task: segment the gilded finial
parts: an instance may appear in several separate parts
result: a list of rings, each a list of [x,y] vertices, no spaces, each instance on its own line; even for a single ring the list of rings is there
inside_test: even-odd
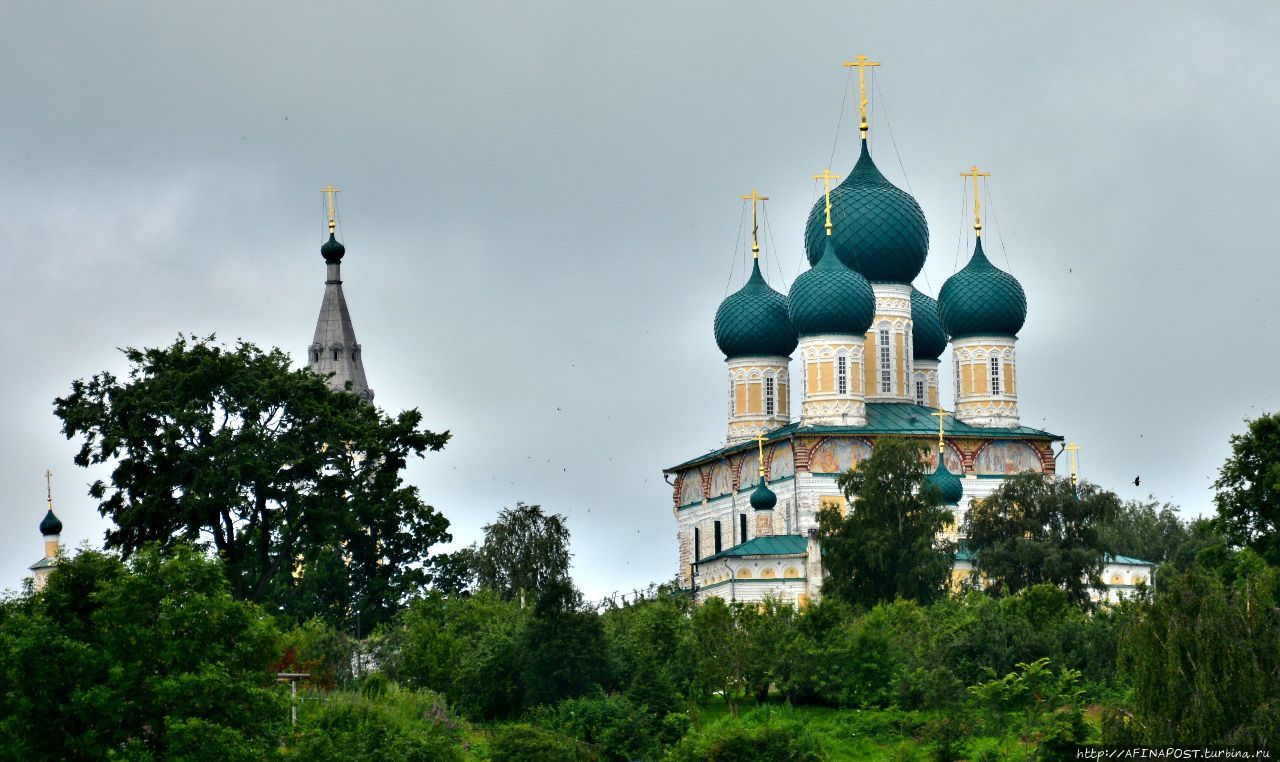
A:
[[[945,410],[940,408],[935,412],[931,413],[931,415],[938,418],[939,425],[938,434],[938,443],[939,459],[940,465],[943,461],[945,452],[944,433],[944,418],[947,414]]]
[[[759,457],[758,456],[759,466],[759,476],[763,479],[765,475],[765,470],[763,448],[764,437],[762,433],[758,433],[757,437]]]
[[[1072,442],[1066,445],[1065,449],[1069,454],[1070,480],[1073,488],[1078,484],[1078,453],[1081,448],[1076,443]]]
[[[328,214],[328,226],[330,234],[334,234],[336,226],[335,207],[334,193],[340,192],[340,189],[333,187],[331,184],[320,190],[326,195]]]
[[[48,510],[52,511],[51,481],[52,473],[48,468],[44,474],[46,480],[47,502]]]
[[[832,207],[830,197],[830,181],[840,179],[840,177],[832,174],[828,168],[823,170],[821,174],[812,176],[812,179],[821,179],[824,181],[825,209],[826,218],[825,223],[826,234],[830,237],[833,228],[831,214]]]
[[[761,196],[756,189],[753,189],[750,194],[739,197],[744,200],[750,200],[752,204],[752,247],[753,257],[758,260],[760,248],[758,242],[757,203],[768,200],[768,197]]]
[[[857,55],[854,61],[845,61],[842,65],[847,68],[858,67],[859,73],[860,99],[859,103],[860,123],[860,134],[863,141],[867,140],[868,129],[867,110],[868,100],[866,92],[865,72],[867,67],[880,67],[880,62],[869,61],[865,55]]]
[[[976,236],[980,237],[982,228],[980,217],[980,204],[979,177],[990,177],[990,172],[980,172],[977,165],[973,165],[968,172],[962,173],[961,177],[972,177],[974,190],[974,227]]]

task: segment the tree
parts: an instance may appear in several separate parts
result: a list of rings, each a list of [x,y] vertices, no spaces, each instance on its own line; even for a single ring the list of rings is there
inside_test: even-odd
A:
[[[1214,486],[1216,493],[1217,521],[1229,540],[1237,546],[1247,546],[1255,550],[1272,565],[1280,565],[1280,451],[1280,413],[1262,416],[1247,423],[1247,433],[1230,437],[1232,453],[1221,468]]]
[[[712,597],[693,611],[691,633],[695,661],[693,665],[699,687],[704,694],[720,692],[734,718],[738,717],[738,707],[747,682],[747,640],[739,621],[741,604],[731,606],[719,597]]]
[[[105,543],[128,557],[149,542],[166,548],[183,541],[210,541],[222,560],[234,595],[304,618],[317,614],[338,625],[362,616],[365,629],[387,618],[407,595],[427,580],[430,546],[449,539],[447,520],[421,501],[417,489],[400,478],[409,457],[440,449],[450,436],[423,430],[418,410],[405,411],[392,418],[349,393],[331,390],[322,378],[304,369],[291,369],[288,355],[277,349],[265,352],[243,340],[232,347],[180,336],[171,347],[123,350],[131,368],[124,382],[107,371],[72,383],[71,393],[54,401],[66,437],[84,439],[75,461],[78,465],[111,464],[111,484],[97,481],[89,488],[102,514],[114,522]]]
[[[569,581],[569,532],[565,516],[559,514],[545,515],[540,506],[518,502],[516,508],[504,508],[495,522],[484,527],[485,538],[475,553],[474,560],[477,586],[490,589],[507,599],[537,599],[546,591],[564,589],[562,583]]]
[[[1074,604],[1086,607],[1091,606],[1090,589],[1103,586],[1100,578],[1105,552],[1101,529],[1119,510],[1120,500],[1115,494],[1088,483],[1073,486],[1070,481],[1032,472],[1025,472],[1009,478],[991,495],[974,503],[966,521],[966,542],[974,557],[977,571],[986,576],[989,592],[997,596],[1012,594],[1032,585],[1044,583],[1063,587]]]
[[[135,553],[126,565],[116,555],[86,550],[59,563],[43,591],[6,602],[0,612],[0,748],[0,758],[77,759],[128,758],[235,759],[256,760],[272,755],[288,711],[285,698],[268,667],[278,655],[279,635],[270,618],[256,606],[232,599],[220,564],[184,544],[163,555],[150,546]]]
[[[820,512],[818,520],[824,563],[830,575],[823,584],[823,595],[833,595],[850,603],[871,607],[876,603],[902,597],[926,603],[942,595],[952,562],[951,548],[939,541],[939,535],[951,513],[943,506],[939,490],[928,481],[923,458],[924,445],[904,439],[881,438],[869,458],[838,478],[838,484],[851,503],[846,516],[831,507]]]

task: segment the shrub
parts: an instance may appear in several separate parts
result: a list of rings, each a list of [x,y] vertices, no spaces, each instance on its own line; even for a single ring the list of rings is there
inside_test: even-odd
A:
[[[761,721],[725,719],[708,725],[688,735],[668,753],[665,759],[669,762],[737,762],[741,760],[753,760],[757,762],[802,762],[824,759],[818,739],[798,721],[774,717],[769,717]]]
[[[390,684],[382,691],[372,695],[361,692],[334,692],[313,701],[304,701],[299,711],[299,723],[280,752],[285,759],[322,760],[376,759],[391,762],[428,759],[445,761],[466,759],[461,748],[465,725],[449,713],[442,695],[428,691],[412,691]]]
[[[491,731],[490,758],[493,762],[575,762],[591,759],[576,741],[565,736],[530,724],[516,723],[496,727]]]

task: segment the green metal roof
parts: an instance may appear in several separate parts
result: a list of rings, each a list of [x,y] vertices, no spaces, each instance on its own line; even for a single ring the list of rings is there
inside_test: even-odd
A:
[[[55,567],[57,559],[52,557],[46,557],[27,568],[34,571],[42,569]]]
[[[727,358],[754,356],[790,356],[797,345],[797,336],[790,323],[786,297],[768,286],[760,271],[759,260],[755,260],[752,274],[742,288],[727,297],[718,308],[714,320],[714,333],[717,344]]]
[[[860,159],[846,179],[831,191],[834,251],[845,265],[859,272],[870,282],[911,283],[923,268],[928,248],[928,226],[920,206],[910,194],[896,187],[885,178],[871,159],[866,141],[862,141]],[[825,233],[825,198],[820,198],[811,210],[806,227],[805,244],[809,262],[816,264],[822,252]]]
[[[1152,562],[1124,555],[1108,553],[1104,555],[1104,563],[1108,564],[1112,563],[1145,566],[1151,566],[1153,567],[1159,565]],[[955,561],[961,561],[974,562],[973,554],[962,544],[957,547],[955,554]]]
[[[788,298],[788,314],[797,333],[801,336],[829,334],[863,336],[875,318],[875,296],[870,285],[863,276],[844,265],[832,249],[831,237],[827,237],[823,247],[823,254],[815,265],[795,279],[791,287]]]
[[[1010,274],[995,267],[985,256],[980,238],[978,238],[973,256],[967,265],[947,279],[939,292],[939,312],[944,330],[954,338],[986,335],[1015,336],[1026,320],[1027,304],[1025,294],[1019,282]]]
[[[807,538],[799,535],[774,535],[756,538],[727,549],[699,561],[701,563],[722,558],[756,556],[790,556],[804,554],[807,546]]]
[[[938,419],[931,415],[936,409],[907,403],[888,403],[866,402],[867,426],[817,426],[801,427],[797,421],[765,434],[765,443],[785,441],[794,436],[819,436],[830,435],[869,436],[888,435],[937,437]],[[1024,426],[1004,428],[996,427],[976,427],[956,420],[952,413],[943,418],[947,438],[973,438],[989,440],[1014,439],[1029,439],[1063,441],[1063,436]],[[748,451],[757,446],[754,440],[719,449],[693,458],[663,470],[668,473],[713,460],[723,456]]]

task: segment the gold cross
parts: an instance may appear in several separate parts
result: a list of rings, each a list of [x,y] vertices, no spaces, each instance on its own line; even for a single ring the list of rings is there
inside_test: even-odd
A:
[[[49,510],[53,511],[53,472],[46,468],[44,471],[44,491],[45,499],[49,501]]]
[[[759,259],[758,231],[757,218],[757,202],[770,200],[768,198],[761,195],[754,188],[749,195],[739,196],[744,200],[750,200],[752,204],[753,223],[752,232],[753,241],[752,248],[753,255],[755,259]]]
[[[866,55],[857,55],[854,62],[846,61],[841,64],[847,68],[857,67],[859,71],[860,101],[859,105],[860,117],[860,131],[862,139],[866,140],[868,131],[867,112],[868,99],[866,95],[865,72],[867,67],[880,67],[880,62],[868,61]]]
[[[980,172],[977,165],[973,165],[968,172],[962,173],[961,177],[972,177],[974,189],[974,214],[976,235],[980,237],[982,228],[980,220],[980,210],[979,177],[989,177],[991,173],[987,172]]]
[[[1065,445],[1065,450],[1069,452],[1070,479],[1073,487],[1077,484],[1078,478],[1077,472],[1078,470],[1078,453],[1081,448],[1076,443],[1072,442]]]
[[[940,408],[935,412],[931,413],[931,415],[938,418],[939,426],[939,447],[940,459],[943,455],[945,446],[944,441],[944,418],[947,414],[946,411]]]
[[[759,474],[762,480],[765,474],[763,447],[764,438],[762,433],[758,433],[757,437],[759,452]]]
[[[326,195],[328,212],[328,224],[330,233],[333,234],[335,229],[335,213],[334,194],[341,191],[331,185],[331,184],[320,190]]]
[[[821,174],[812,176],[813,180],[821,179],[824,181],[824,185],[826,220],[825,226],[827,235],[830,236],[832,232],[831,208],[830,193],[830,181],[840,179],[840,177],[832,174],[828,168],[823,170]]]

